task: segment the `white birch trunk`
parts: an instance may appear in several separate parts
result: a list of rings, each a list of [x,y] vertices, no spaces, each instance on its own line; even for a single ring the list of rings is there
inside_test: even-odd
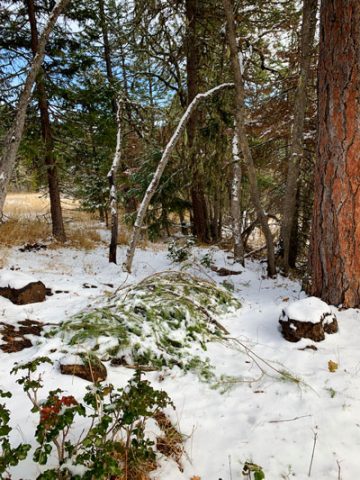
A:
[[[36,53],[33,59],[17,106],[17,110],[15,118],[5,138],[0,160],[0,219],[2,216],[7,190],[15,164],[18,150],[20,144],[24,129],[27,108],[30,100],[34,83],[42,65],[45,53],[45,48],[50,34],[59,16],[70,2],[70,0],[58,0],[50,15],[43,31],[40,36]]]
[[[117,264],[117,252],[118,230],[118,213],[117,190],[116,176],[118,171],[121,159],[121,124],[122,108],[121,101],[117,100],[117,112],[116,116],[117,126],[117,137],[116,148],[111,168],[107,175],[110,188],[110,199],[111,229],[111,238],[109,248],[109,262]]]
[[[234,83],[225,83],[215,87],[207,92],[198,94],[192,101],[187,108],[170,140],[166,146],[161,159],[159,163],[152,179],[147,189],[138,211],[134,226],[130,243],[127,252],[126,259],[123,266],[124,270],[130,273],[136,246],[139,238],[140,233],[147,210],[153,196],[157,188],[164,170],[177,143],[186,126],[187,123],[191,115],[201,100],[205,99],[226,88],[234,88]]]
[[[233,158],[232,171],[233,175],[231,189],[231,209],[233,233],[233,239],[234,245],[233,249],[234,253],[234,261],[244,265],[244,248],[241,235],[241,206],[240,202],[241,184],[241,168],[239,152],[239,144],[237,134],[235,128],[232,145],[232,154]]]

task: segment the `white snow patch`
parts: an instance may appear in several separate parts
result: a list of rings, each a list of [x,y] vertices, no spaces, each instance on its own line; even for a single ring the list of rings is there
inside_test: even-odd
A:
[[[318,323],[325,317],[329,316],[329,319],[325,319],[327,323],[331,322],[334,316],[333,308],[327,304],[323,301],[316,297],[308,297],[291,303],[284,308],[282,313],[281,320],[285,321],[292,320],[303,322]]]
[[[0,270],[0,287],[8,287],[18,289],[22,288],[28,284],[32,282],[38,281],[38,279],[31,276],[18,271],[4,270]]]

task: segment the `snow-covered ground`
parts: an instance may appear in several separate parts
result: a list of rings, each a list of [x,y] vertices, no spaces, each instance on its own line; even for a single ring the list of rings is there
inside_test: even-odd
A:
[[[218,373],[236,376],[237,382],[227,388],[213,389],[208,383],[201,383],[195,375],[174,369],[160,376],[158,371],[145,374],[156,387],[166,390],[176,406],[176,410],[169,413],[181,432],[187,436],[185,446],[184,471],[180,472],[175,462],[163,458],[159,469],[152,474],[155,480],[182,480],[197,476],[204,480],[234,480],[243,478],[241,473],[244,461],[252,461],[262,466],[267,479],[307,479],[316,434],[317,438],[310,477],[319,480],[348,480],[357,478],[359,469],[360,431],[360,314],[358,310],[336,311],[340,331],[317,345],[317,350],[303,348],[314,343],[307,339],[295,344],[283,340],[278,328],[278,320],[284,306],[305,296],[298,283],[284,278],[266,279],[265,264],[249,261],[241,275],[226,277],[226,281],[233,281],[234,293],[242,303],[242,309],[219,319],[232,335],[260,357],[259,363],[265,370],[264,376],[252,359],[244,351],[228,348],[222,343],[209,344],[208,354]],[[29,319],[49,323],[58,323],[109,295],[119,286],[133,283],[155,272],[180,267],[168,260],[166,247],[136,251],[133,275],[122,273],[121,265],[126,251],[119,248],[119,265],[108,264],[106,246],[87,252],[68,249],[44,250],[36,252],[20,252],[17,248],[0,249],[5,266],[0,272],[0,283],[21,283],[21,278],[39,280],[54,291],[63,291],[48,297],[45,302],[21,306],[15,305],[0,296],[0,321],[15,325],[20,320]],[[62,355],[60,338],[41,340],[37,345],[17,353],[6,354],[0,350],[0,388],[11,391],[13,396],[8,405],[12,412],[12,440],[31,442],[37,422],[37,415],[30,413],[30,403],[10,372],[15,362],[28,361],[40,355],[48,355],[56,362]],[[76,377],[60,375],[56,364],[42,368],[46,389],[62,388],[68,394],[82,399],[87,382]],[[12,471],[12,479],[33,480],[40,473],[39,467],[31,462],[31,456]],[[123,387],[134,372],[123,367],[108,366],[108,382]],[[228,253],[214,248],[212,255],[217,266],[236,269],[228,258]],[[225,279],[194,262],[191,273],[209,276],[220,283]],[[273,368],[290,371],[300,382],[281,380]],[[327,364],[330,360],[339,364],[336,371],[330,372]],[[203,249],[194,249],[195,254],[199,259],[207,252]]]

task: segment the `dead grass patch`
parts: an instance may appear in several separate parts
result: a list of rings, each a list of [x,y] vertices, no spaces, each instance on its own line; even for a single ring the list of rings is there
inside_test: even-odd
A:
[[[65,245],[55,241],[52,241],[48,246],[49,249],[54,249],[66,247],[72,247],[85,250],[90,250],[94,248],[102,242],[101,236],[97,230],[91,225],[78,227],[74,226],[69,226],[65,229],[67,237],[67,241]]]
[[[160,411],[155,414],[154,418],[163,434],[157,438],[156,443],[157,450],[164,455],[169,458],[171,458],[176,461],[177,464],[180,471],[183,471],[183,467],[181,462],[181,458],[184,452],[184,447],[183,445],[184,437],[175,427],[165,413]]]
[[[7,246],[11,246],[22,245],[26,243],[33,243],[39,241],[48,241],[51,237],[51,229],[49,224],[42,220],[26,218],[20,219],[12,218],[0,224],[0,245]]]
[[[18,219],[30,218],[41,218],[50,221],[50,204],[49,197],[41,194],[42,193],[9,193],[6,197],[4,208],[4,213],[6,217]],[[88,212],[81,210],[79,201],[75,199],[62,198],[61,203],[64,220],[65,223],[73,221],[74,222],[92,222],[98,219],[97,215],[94,213]]]
[[[46,242],[48,248],[53,249],[63,247],[64,245],[53,240],[51,229],[51,225],[45,220],[33,218],[12,218],[0,224],[0,245],[9,247],[35,243],[36,242]],[[78,248],[87,250],[93,248],[101,242],[101,237],[97,229],[89,223],[80,226],[74,225],[67,225],[65,229],[68,241],[67,239],[65,246]]]

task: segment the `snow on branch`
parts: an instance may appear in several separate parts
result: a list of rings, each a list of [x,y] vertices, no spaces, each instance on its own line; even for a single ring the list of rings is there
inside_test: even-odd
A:
[[[234,88],[234,83],[223,83],[211,89],[206,92],[197,94],[187,108],[180,121],[171,138],[166,146],[156,170],[144,196],[138,211],[132,234],[131,240],[127,252],[126,259],[123,266],[124,270],[130,273],[132,267],[133,257],[143,223],[148,207],[155,192],[159,184],[161,177],[173,151],[186,126],[191,114],[202,100],[212,96],[222,90],[228,88]]]

